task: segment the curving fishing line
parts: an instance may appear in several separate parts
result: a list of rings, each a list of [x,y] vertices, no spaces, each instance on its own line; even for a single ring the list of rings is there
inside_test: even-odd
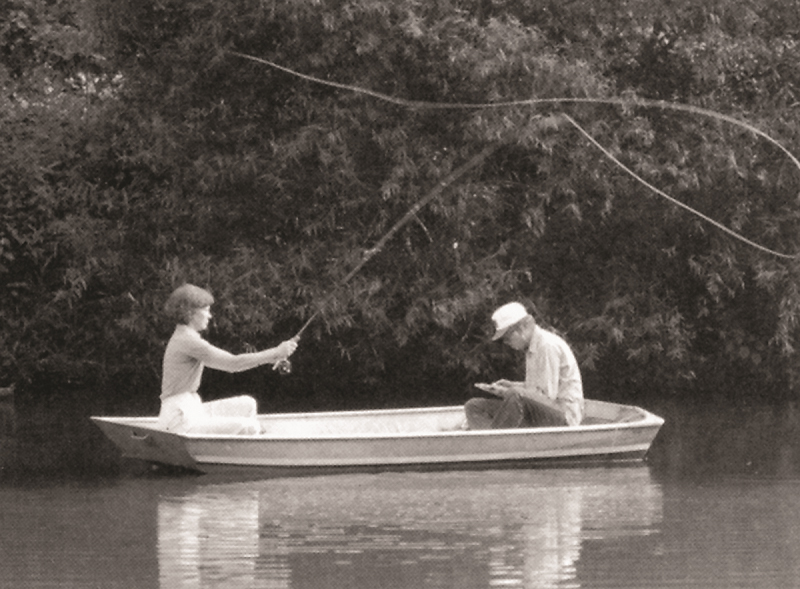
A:
[[[800,254],[791,255],[778,252],[755,242],[741,235],[713,219],[669,195],[645,180],[624,164],[567,114],[562,113],[562,116],[582,134],[608,158],[629,175],[652,191],[668,200],[677,206],[686,210],[697,216],[738,240],[757,249],[775,256],[790,259],[800,256]]]
[[[365,95],[413,110],[471,110],[494,109],[522,106],[539,106],[549,104],[590,104],[615,106],[656,108],[666,110],[680,111],[715,119],[740,127],[762,138],[777,148],[790,159],[796,168],[800,171],[800,162],[785,146],[765,132],[746,122],[713,110],[686,104],[641,98],[582,98],[578,97],[556,98],[540,98],[482,103],[468,103],[462,102],[444,103],[404,99],[357,86],[327,80],[299,72],[265,59],[234,51],[228,51],[232,55],[265,65],[307,81]],[[800,253],[787,254],[776,251],[755,242],[664,192],[642,178],[617,158],[573,119],[562,112],[563,117],[612,162],[626,173],[655,193],[716,227],[732,237],[747,245],[774,256],[786,259],[800,258]]]

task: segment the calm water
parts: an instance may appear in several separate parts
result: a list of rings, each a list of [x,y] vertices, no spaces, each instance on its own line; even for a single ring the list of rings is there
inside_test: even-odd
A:
[[[211,477],[158,475],[132,469],[108,472],[94,464],[94,474],[78,477],[37,473],[0,482],[0,587],[285,588],[375,588],[608,587],[800,587],[800,476],[796,421],[791,409],[749,409],[746,414],[714,412],[713,421],[696,410],[672,417],[658,438],[649,463],[636,467],[328,476],[240,482]],[[93,431],[61,433],[60,442],[53,443],[52,426],[22,419],[16,422],[15,454],[34,461],[53,454],[63,462],[70,456],[57,448],[78,446],[80,455],[109,452]],[[80,461],[71,470],[87,467]]]

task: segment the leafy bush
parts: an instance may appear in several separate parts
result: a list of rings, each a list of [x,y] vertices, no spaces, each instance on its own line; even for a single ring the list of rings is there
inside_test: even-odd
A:
[[[566,113],[643,179],[756,242],[782,252],[797,252],[799,172],[772,144],[716,120],[654,107],[567,103],[452,109],[413,107],[307,80],[235,55],[233,51],[264,58],[310,76],[411,101],[438,103],[485,103],[536,98],[635,97],[683,101],[746,119],[796,151],[797,45],[781,3],[734,3],[748,13],[748,27],[733,19],[734,7],[645,2],[422,3],[368,0],[289,2],[182,0],[97,2],[81,13],[82,3],[10,3],[1,39],[4,78],[15,87],[4,103],[0,273],[4,282],[0,329],[4,379],[60,386],[66,382],[145,397],[158,388],[160,357],[171,327],[160,316],[160,304],[172,288],[187,280],[210,288],[218,300],[210,340],[234,350],[270,345],[295,333],[310,317],[293,378],[281,381],[264,371],[237,377],[209,376],[208,391],[274,388],[274,403],[339,406],[353,402],[384,404],[457,400],[468,383],[513,369],[513,354],[486,342],[488,316],[496,305],[517,298],[566,336],[577,351],[592,396],[635,394],[655,387],[728,386],[743,376],[786,383],[792,376],[798,312],[797,263],[752,248],[651,193],[612,162],[560,115]],[[452,171],[489,146],[491,154],[421,210],[350,281],[343,280],[388,230]]]

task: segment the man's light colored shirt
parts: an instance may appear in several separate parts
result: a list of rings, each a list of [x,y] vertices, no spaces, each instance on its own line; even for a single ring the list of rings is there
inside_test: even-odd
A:
[[[526,355],[526,372],[525,385],[527,389],[538,391],[558,403],[565,412],[567,423],[571,425],[579,425],[583,416],[583,393],[581,376],[576,359],[568,344],[558,335],[536,325]]]

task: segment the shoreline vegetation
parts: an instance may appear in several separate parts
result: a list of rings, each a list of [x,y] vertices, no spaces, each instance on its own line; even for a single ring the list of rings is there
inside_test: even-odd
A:
[[[311,318],[287,378],[265,370],[246,376],[206,375],[204,395],[210,398],[237,390],[255,391],[277,411],[459,403],[473,382],[514,375],[520,359],[487,341],[491,309],[517,299],[567,338],[577,355],[588,392],[592,397],[625,402],[657,393],[683,400],[702,394],[725,403],[766,402],[781,405],[798,398],[799,259],[782,259],[750,247],[648,192],[604,157],[568,120],[573,120],[645,181],[760,245],[789,254],[800,251],[800,175],[781,151],[757,135],[683,112],[608,104],[561,104],[439,111],[403,107],[307,80],[230,55],[233,51],[264,58],[308,76],[403,99],[431,103],[479,103],[564,97],[629,98],[692,105],[746,121],[800,155],[800,17],[792,4],[748,0],[720,3],[630,1],[512,2],[484,0],[426,3],[368,0],[306,2],[67,0],[5,3],[0,10],[0,75],[7,90],[0,99],[0,363],[0,387],[15,385],[19,403],[44,403],[62,390],[91,391],[83,407],[145,413],[156,403],[161,359],[170,328],[162,316],[162,303],[175,286],[188,281],[210,289],[219,304],[208,340],[236,352],[291,336]],[[490,156],[416,211],[413,207],[463,163],[491,148]],[[410,210],[414,217],[384,244],[380,239]],[[367,255],[371,258],[351,280],[343,280]]]

